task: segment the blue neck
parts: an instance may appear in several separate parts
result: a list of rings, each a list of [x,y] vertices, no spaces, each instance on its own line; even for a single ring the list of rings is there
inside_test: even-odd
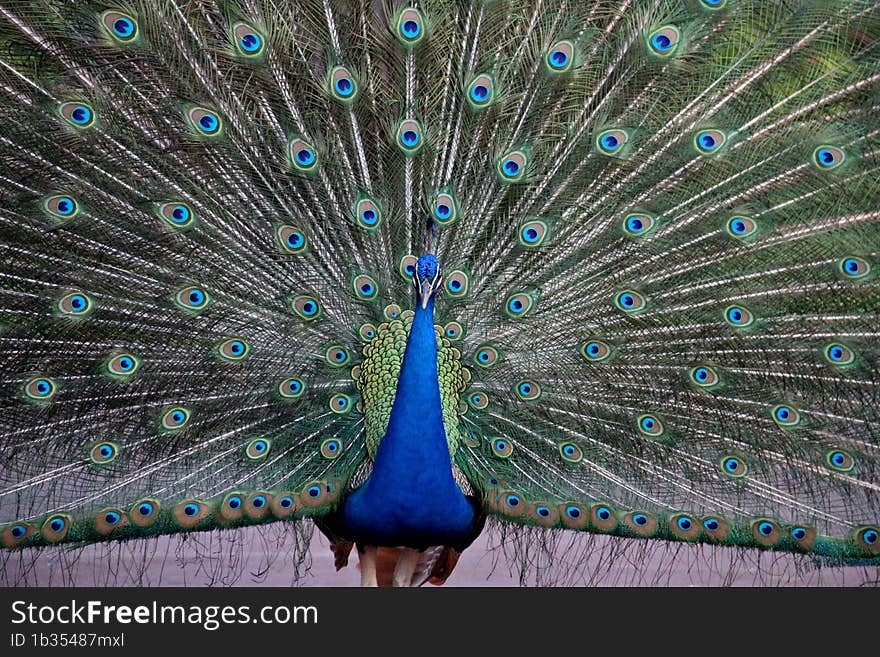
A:
[[[437,347],[433,321],[434,301],[433,297],[424,309],[417,302],[413,321],[405,352],[387,431],[378,448],[375,460],[373,478],[377,484],[386,476],[397,472],[401,469],[418,468],[423,471],[427,470],[438,479],[452,481],[451,466],[442,414],[437,364]]]
[[[387,430],[377,449],[372,472],[365,483],[347,497],[339,514],[333,521],[339,534],[364,545],[406,546],[421,549],[434,545],[449,545],[461,550],[473,540],[481,528],[473,505],[464,495],[454,479],[443,420],[437,362],[437,345],[433,322],[434,303],[432,299],[424,309],[417,305],[406,348]]]

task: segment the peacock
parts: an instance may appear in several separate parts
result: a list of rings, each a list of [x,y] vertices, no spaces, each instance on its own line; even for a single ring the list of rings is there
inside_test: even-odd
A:
[[[99,544],[120,548],[171,535],[231,540],[257,526],[320,530],[341,569],[356,553],[362,586],[442,584],[462,553],[485,531],[501,532],[534,547],[590,533],[652,554],[691,542],[711,554],[792,553],[815,565],[876,567],[880,562],[880,8],[875,0],[158,0],[14,0],[0,5],[0,562],[7,564]]]

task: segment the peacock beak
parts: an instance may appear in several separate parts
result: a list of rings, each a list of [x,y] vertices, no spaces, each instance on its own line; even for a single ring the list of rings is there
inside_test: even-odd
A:
[[[426,279],[417,281],[417,285],[418,293],[422,309],[426,308],[429,301],[439,287],[440,285],[440,272],[438,271],[434,278],[430,280]]]

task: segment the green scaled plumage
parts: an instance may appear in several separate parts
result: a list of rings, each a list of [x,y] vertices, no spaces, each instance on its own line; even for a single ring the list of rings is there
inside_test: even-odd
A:
[[[619,543],[661,553],[666,541],[790,552],[831,565],[880,563],[880,278],[880,198],[877,115],[880,9],[876,2],[689,0],[336,2],[84,2],[6,3],[0,10],[0,512],[0,560],[41,547],[223,529],[271,523],[301,528],[305,518],[326,518],[367,477],[389,419],[416,298],[412,279],[418,255],[435,252],[444,270],[435,315],[443,422],[457,482],[475,498],[522,568],[531,550],[554,545],[559,568],[573,568],[558,541],[561,529],[616,536]]]

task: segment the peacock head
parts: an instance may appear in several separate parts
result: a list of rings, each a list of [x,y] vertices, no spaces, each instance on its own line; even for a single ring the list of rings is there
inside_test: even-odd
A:
[[[428,303],[441,284],[441,268],[438,259],[432,254],[426,254],[419,257],[416,266],[416,275],[412,278],[417,289],[421,307],[425,309]]]

